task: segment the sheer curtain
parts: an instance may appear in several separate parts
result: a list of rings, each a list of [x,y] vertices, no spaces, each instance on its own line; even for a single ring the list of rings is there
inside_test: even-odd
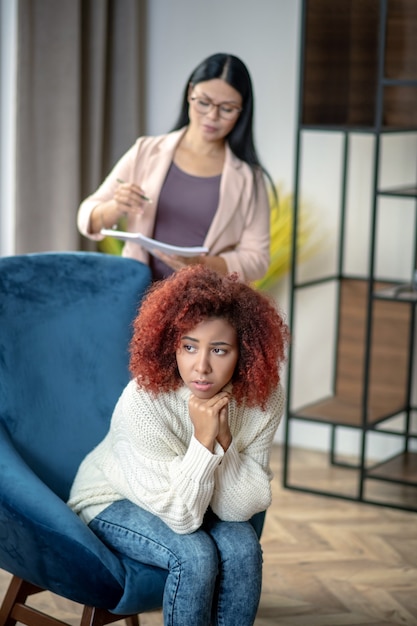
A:
[[[0,256],[10,255],[14,253],[14,208],[15,204],[14,197],[15,163],[15,111],[16,75],[17,5],[11,0],[0,0]]]
[[[77,249],[85,245],[76,229],[76,213],[80,201],[97,187],[114,163],[143,130],[143,101],[146,0],[18,0],[18,40],[16,124],[16,253]]]

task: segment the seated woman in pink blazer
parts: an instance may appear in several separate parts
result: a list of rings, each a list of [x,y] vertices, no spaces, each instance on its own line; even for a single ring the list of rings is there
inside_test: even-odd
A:
[[[237,272],[242,281],[253,281],[261,278],[268,269],[270,242],[270,210],[264,175],[272,182],[267,172],[261,165],[254,146],[252,126],[253,122],[253,92],[250,75],[242,61],[235,56],[219,53],[206,58],[192,73],[185,87],[182,107],[174,132],[156,137],[141,137],[121,158],[99,188],[79,205],[78,228],[83,235],[95,240],[103,239],[100,229],[112,227],[123,216],[127,217],[127,231],[138,232],[166,243],[182,246],[205,246],[209,252],[205,255],[194,257],[169,256],[160,252],[150,255],[137,243],[125,242],[123,256],[131,257],[150,264],[154,279],[159,280],[188,264],[202,263],[223,274]]]

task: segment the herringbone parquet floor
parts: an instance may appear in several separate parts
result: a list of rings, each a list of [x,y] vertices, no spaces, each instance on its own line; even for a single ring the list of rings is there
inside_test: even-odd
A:
[[[274,502],[268,512],[262,540],[264,552],[264,574],[263,591],[256,626],[417,626],[417,514],[376,506],[366,505],[285,490],[280,486],[281,451],[277,446],[273,453],[273,467],[276,477],[273,482]],[[49,594],[33,598],[32,603],[40,609],[49,609],[63,620],[75,625],[80,612],[78,605]],[[162,626],[161,612],[141,616],[141,626]],[[0,570],[0,596],[3,597],[10,575]],[[297,453],[300,466],[317,453],[301,451]]]

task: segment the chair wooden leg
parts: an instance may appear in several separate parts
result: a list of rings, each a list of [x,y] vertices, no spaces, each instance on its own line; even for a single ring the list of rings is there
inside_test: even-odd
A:
[[[140,626],[140,620],[138,615],[133,615],[125,617],[125,621],[127,625],[128,626]]]
[[[25,613],[25,604],[27,597],[44,590],[16,576],[13,576],[0,609],[0,626],[14,626],[17,621],[22,621],[23,614]]]
[[[28,596],[45,591],[45,590],[19,578],[14,576],[11,581],[0,609],[0,626],[15,626],[17,622],[30,626],[68,626],[68,624],[52,616],[46,614],[25,604]],[[116,615],[104,609],[85,606],[81,617],[80,626],[103,626],[124,619],[128,626],[140,626],[138,615]]]
[[[118,615],[111,613],[107,610],[94,607],[85,606],[81,617],[80,626],[103,626],[121,620],[125,620],[127,626],[140,626],[140,623],[138,615]]]

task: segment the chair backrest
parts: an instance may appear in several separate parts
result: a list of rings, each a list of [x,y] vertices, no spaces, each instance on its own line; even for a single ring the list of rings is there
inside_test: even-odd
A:
[[[129,380],[128,365],[128,348],[133,321],[144,293],[150,283],[149,267],[134,260],[96,253],[78,252],[56,253],[51,252],[0,258],[0,424],[8,433],[16,449],[28,465],[56,494],[66,501],[78,465],[87,452],[101,440],[108,428],[113,408],[123,388]]]

